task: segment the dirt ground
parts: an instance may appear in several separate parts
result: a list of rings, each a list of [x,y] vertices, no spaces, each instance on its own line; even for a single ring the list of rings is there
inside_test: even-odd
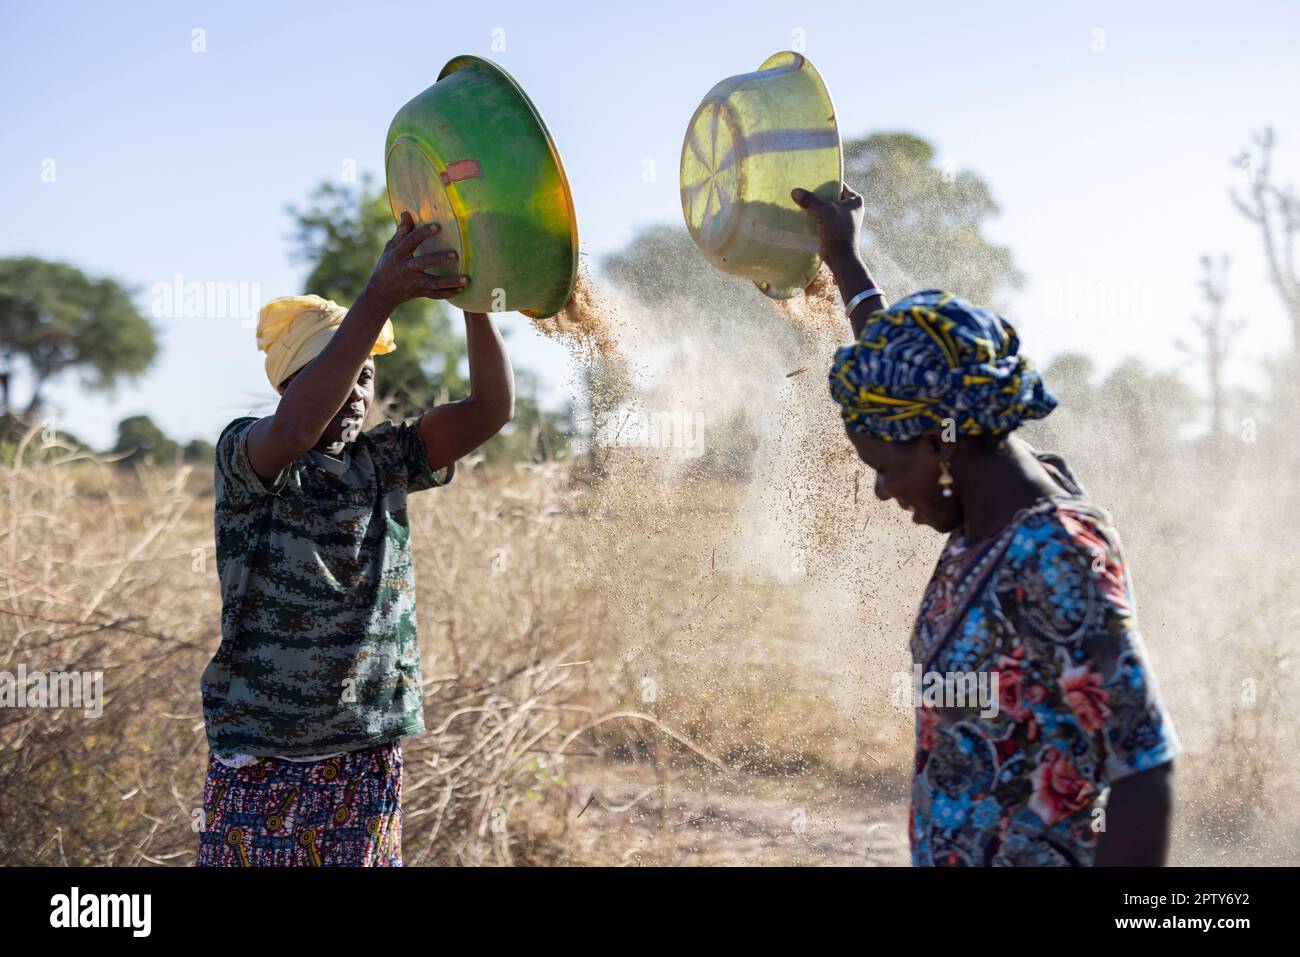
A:
[[[635,774],[609,766],[578,771],[572,779],[582,793],[591,794],[569,834],[577,852],[605,864],[724,866],[908,866],[905,802],[881,803],[880,798],[856,789],[837,787],[815,779],[799,777],[781,780],[749,775],[738,776],[722,786],[688,787],[667,783],[665,801],[653,773]]]

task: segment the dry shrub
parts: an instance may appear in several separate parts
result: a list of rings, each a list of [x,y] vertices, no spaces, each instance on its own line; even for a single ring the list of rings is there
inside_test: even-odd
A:
[[[467,467],[448,489],[412,498],[412,534],[416,552],[429,733],[407,739],[408,772],[404,795],[404,853],[408,864],[549,862],[564,859],[564,835],[571,798],[563,757],[567,738],[590,718],[586,688],[604,617],[603,602],[575,587],[567,572],[573,559],[562,533],[567,480],[563,466],[552,464],[497,472]]]
[[[411,498],[429,732],[406,739],[405,858],[412,865],[755,860],[788,839],[792,812],[822,823],[821,843],[800,836],[786,861],[857,860],[869,831],[884,821],[898,845],[878,863],[905,860],[901,827],[912,745],[912,716],[890,702],[890,675],[909,667],[905,637],[941,541],[870,496],[871,473],[832,455],[798,476],[753,461],[732,480],[656,450],[608,449],[595,475],[564,464],[497,469],[465,462],[451,486]],[[0,473],[0,670],[104,670],[105,708],[94,720],[73,711],[0,709],[0,864],[189,864],[194,858],[205,751],[197,677],[218,642],[218,589],[212,560],[211,478],[187,468],[121,467],[100,458],[47,448],[33,436]],[[1095,499],[1116,516],[1135,582],[1142,630],[1187,752],[1179,764],[1174,860],[1179,863],[1295,861],[1297,725],[1286,703],[1295,695],[1296,559],[1292,502],[1276,506],[1276,477],[1292,469],[1267,442],[1223,454],[1175,456],[1159,462],[1159,481],[1133,476],[1125,450],[1093,441],[1105,429],[1069,420],[1049,446],[1065,454]],[[789,448],[807,447],[812,437],[795,435]]]
[[[42,449],[33,429],[20,444],[14,462],[0,473],[5,499],[0,518],[0,625],[0,670],[103,672],[103,714],[92,719],[75,710],[5,708],[0,716],[0,864],[94,864],[187,863],[195,852],[191,822],[198,820],[204,757],[196,678],[218,638],[218,610],[211,558],[211,515],[187,488],[191,468],[128,470],[83,453]]]
[[[3,472],[4,508],[0,515],[0,670],[103,672],[103,715],[32,707],[0,708],[0,864],[178,865],[193,862],[207,752],[197,678],[219,641],[219,596],[213,557],[211,479],[185,468],[123,468],[91,455],[43,449],[33,429]],[[411,498],[429,733],[406,739],[404,852],[410,864],[518,863],[561,859],[569,794],[559,750],[579,734],[592,709],[580,701],[601,620],[601,603],[572,589],[565,571],[571,561],[556,530],[565,478],[555,466],[496,477],[470,468],[449,488]]]

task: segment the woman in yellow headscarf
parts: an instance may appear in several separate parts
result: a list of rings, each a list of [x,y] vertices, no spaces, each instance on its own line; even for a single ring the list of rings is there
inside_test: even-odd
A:
[[[277,298],[262,308],[257,329],[257,345],[266,355],[266,372],[271,384],[279,391],[286,380],[320,353],[341,324],[348,310],[334,302],[310,294]],[[392,352],[396,347],[391,318],[384,323],[370,355],[380,355]]]
[[[419,297],[447,299],[469,284],[467,276],[435,277],[424,270],[455,260],[452,250],[415,256],[416,247],[439,231],[436,223],[417,227],[405,212],[364,290],[350,309],[313,295],[277,298],[262,309],[256,335],[270,382],[282,396],[273,416],[239,418],[224,429],[216,448],[216,545],[222,585],[222,638],[200,681],[210,753],[198,863],[203,866],[400,865],[402,737],[425,730],[406,495],[450,482],[455,461],[493,436],[513,416],[513,373],[499,333],[486,314],[465,313],[471,395],[399,423],[386,420],[363,432],[375,391],[375,358],[397,348],[389,315],[400,303]]]

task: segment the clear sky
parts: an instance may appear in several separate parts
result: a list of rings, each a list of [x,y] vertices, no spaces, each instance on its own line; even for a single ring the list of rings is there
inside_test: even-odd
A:
[[[518,3],[20,3],[0,1],[0,256],[29,254],[65,261],[140,288],[138,304],[148,314],[155,282],[241,282],[265,299],[300,291],[306,267],[291,260],[289,205],[352,166],[382,179],[384,134],[395,110],[433,81],[444,62],[460,52],[489,56],[513,72],[542,112],[567,164],[589,262],[619,248],[645,223],[681,221],[676,170],[686,122],[711,85],[801,41],[831,89],[844,137],[882,130],[911,130],[935,142],[942,161],[983,175],[1004,210],[991,234],[1011,247],[1029,282],[1008,304],[1029,354],[1044,360],[1065,349],[1082,349],[1107,366],[1135,352],[1164,367],[1180,362],[1171,341],[1192,334],[1201,252],[1234,254],[1230,311],[1250,319],[1232,377],[1248,381],[1258,357],[1291,345],[1281,309],[1267,284],[1257,237],[1231,207],[1226,191],[1243,180],[1230,161],[1266,123],[1278,130],[1278,177],[1300,185],[1300,3],[868,3],[790,2]],[[177,439],[209,438],[236,414],[270,411],[272,397],[250,329],[239,318],[155,318],[164,351],[151,372],[110,399],[82,393],[73,377],[50,393],[62,426],[96,444],[109,444],[119,418],[143,411]],[[554,400],[566,394],[567,353],[536,335],[518,316],[503,316],[516,364],[538,370]],[[206,51],[194,52],[196,28]]]

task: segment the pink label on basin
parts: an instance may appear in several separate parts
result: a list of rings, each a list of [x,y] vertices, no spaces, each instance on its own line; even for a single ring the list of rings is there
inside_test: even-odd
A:
[[[440,173],[440,177],[444,185],[449,185],[454,182],[474,178],[481,178],[482,174],[481,167],[477,160],[467,159],[453,162],[448,165],[445,170]]]

